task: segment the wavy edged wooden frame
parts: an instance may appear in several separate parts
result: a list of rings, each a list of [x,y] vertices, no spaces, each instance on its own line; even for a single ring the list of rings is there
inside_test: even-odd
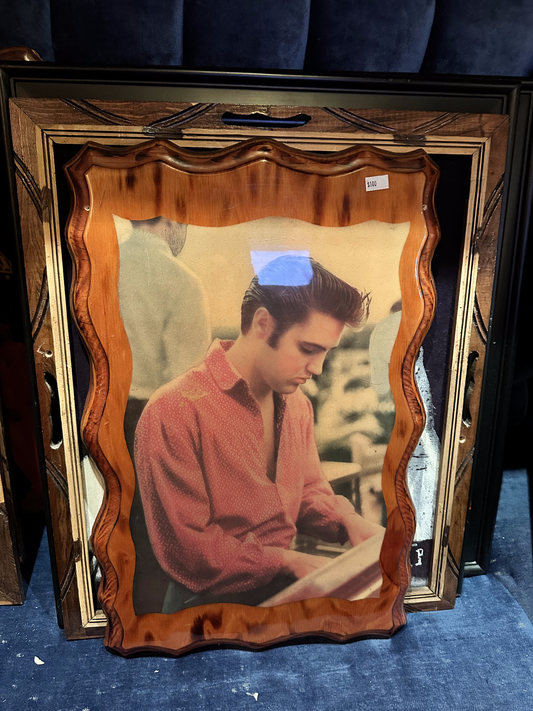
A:
[[[224,643],[249,648],[259,648],[308,635],[320,635],[338,641],[365,636],[390,636],[406,622],[403,600],[410,581],[409,552],[415,525],[414,510],[406,488],[406,465],[424,426],[424,414],[413,376],[415,359],[434,312],[435,294],[429,265],[439,234],[433,203],[438,170],[422,149],[402,154],[356,146],[334,154],[314,154],[293,149],[273,140],[251,140],[220,150],[198,153],[156,140],[121,150],[89,142],[65,167],[74,194],[67,237],[76,267],[71,296],[74,314],[89,353],[92,371],[91,386],[82,422],[82,434],[87,447],[106,480],[106,498],[93,531],[92,543],[104,575],[98,596],[109,621],[104,644],[125,656],[144,651],[179,654],[204,645]],[[327,226],[345,226],[373,219],[391,223],[410,222],[410,229],[400,262],[400,285],[404,305],[400,330],[391,356],[390,377],[396,408],[396,420],[383,466],[383,490],[387,511],[387,527],[380,559],[383,581],[380,597],[354,601],[320,597],[267,608],[220,603],[191,608],[169,615],[158,613],[135,616],[132,597],[135,552],[129,528],[129,516],[134,490],[134,469],[124,440],[123,422],[131,379],[131,353],[120,316],[118,300],[118,250],[113,221],[113,213],[135,220],[151,218],[162,214],[177,222],[209,226],[231,225],[275,214]],[[390,189],[366,193],[364,176],[389,175]]]

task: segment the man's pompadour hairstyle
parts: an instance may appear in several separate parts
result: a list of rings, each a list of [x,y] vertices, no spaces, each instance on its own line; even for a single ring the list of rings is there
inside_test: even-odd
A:
[[[254,277],[244,296],[241,308],[241,331],[244,335],[250,330],[254,315],[258,308],[265,307],[276,322],[276,328],[269,340],[269,345],[275,348],[281,335],[294,325],[305,322],[311,309],[328,315],[352,327],[359,327],[366,321],[370,300],[369,295],[361,292],[334,275],[313,259],[305,256],[285,255],[271,261]]]

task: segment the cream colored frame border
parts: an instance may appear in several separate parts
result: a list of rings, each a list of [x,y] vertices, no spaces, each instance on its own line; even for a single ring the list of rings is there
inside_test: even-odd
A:
[[[133,145],[148,139],[140,127],[93,127],[83,126],[49,127],[40,131],[36,141],[39,147],[39,187],[47,186],[51,193],[50,220],[44,224],[45,243],[57,380],[60,400],[64,450],[67,472],[73,541],[80,552],[76,565],[82,625],[95,631],[104,627],[106,622],[103,612],[96,609],[91,587],[88,542],[85,537],[84,485],[78,442],[70,343],[68,331],[68,297],[66,293],[62,265],[61,240],[53,147],[57,144],[82,144],[89,140],[112,145]],[[436,603],[442,599],[447,555],[447,532],[450,528],[461,423],[461,414],[468,356],[469,337],[475,292],[478,257],[475,247],[475,234],[481,224],[490,149],[490,138],[427,136],[423,147],[430,155],[443,153],[472,156],[471,184],[458,294],[444,430],[442,441],[438,491],[434,529],[434,558],[428,586],[408,590],[405,604]],[[389,134],[371,135],[365,132],[345,134],[313,134],[297,135],[275,130],[268,135],[298,149],[324,151],[338,151],[354,144],[366,144],[392,151],[405,152],[414,147],[401,145]],[[252,130],[225,131],[223,136],[214,136],[212,131],[205,129],[183,128],[181,138],[172,142],[182,147],[224,147],[257,134]]]

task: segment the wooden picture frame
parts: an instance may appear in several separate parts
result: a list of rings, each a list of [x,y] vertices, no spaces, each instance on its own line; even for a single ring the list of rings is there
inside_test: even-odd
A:
[[[19,545],[18,537],[19,533],[17,526],[9,476],[9,471],[2,415],[0,410],[0,605],[23,604],[25,597],[25,591],[21,571]]]
[[[106,618],[96,602],[92,554],[87,541],[81,461],[83,448],[77,431],[87,388],[86,365],[68,311],[69,266],[61,233],[67,221],[69,199],[62,168],[88,140],[111,146],[129,147],[157,136],[184,148],[221,149],[243,139],[266,135],[295,149],[331,152],[361,143],[401,154],[421,145],[442,171],[436,199],[459,204],[452,187],[463,180],[462,209],[441,210],[443,238],[435,256],[438,260],[450,235],[458,236],[455,252],[437,265],[437,288],[454,270],[453,285],[437,302],[437,323],[440,305],[448,300],[451,328],[442,374],[445,457],[441,465],[433,540],[434,552],[425,583],[407,592],[407,610],[447,608],[453,606],[461,576],[461,554],[467,516],[474,444],[485,453],[496,446],[488,435],[502,414],[495,399],[480,408],[484,370],[504,380],[506,368],[501,344],[510,338],[511,321],[494,308],[508,303],[513,261],[520,250],[518,198],[526,164],[523,154],[524,129],[529,119],[519,107],[517,83],[408,81],[373,78],[254,77],[182,72],[126,72],[93,69],[89,74],[42,67],[3,69],[10,83],[11,125],[30,311],[34,326],[36,374],[40,397],[59,601],[68,638],[103,635]],[[53,447],[50,419],[50,391],[43,379],[45,371],[56,378],[62,429],[61,445]],[[220,88],[221,79],[241,85],[230,90]],[[494,270],[497,256],[506,269]],[[465,393],[469,404],[463,421]],[[487,339],[490,321],[493,340]],[[479,355],[468,363],[472,351]]]
[[[318,633],[339,641],[365,635],[390,635],[404,623],[403,599],[409,583],[409,552],[414,530],[414,514],[405,485],[407,462],[423,430],[424,416],[413,375],[417,351],[433,317],[435,297],[429,264],[439,233],[432,205],[438,170],[422,150],[398,154],[358,147],[324,156],[291,149],[279,142],[251,139],[218,151],[198,154],[159,140],[121,151],[90,143],[65,167],[75,196],[67,234],[77,273],[72,286],[73,311],[89,352],[93,372],[81,431],[91,455],[106,479],[106,500],[93,533],[93,547],[103,569],[103,583],[99,596],[109,621],[105,644],[126,655],[146,650],[177,654],[215,641],[257,647]],[[160,334],[159,327],[135,334],[138,313],[127,318],[124,279],[133,255],[118,247],[113,227],[114,214],[145,226],[140,247],[144,269],[134,256],[137,278],[146,279],[155,246],[145,221],[163,216],[176,224],[220,229],[275,218],[277,252],[260,252],[274,257],[290,247],[284,236],[284,220],[303,221],[307,232],[313,224],[334,229],[319,237],[312,256],[322,247],[325,258],[339,264],[350,258],[356,236],[347,239],[344,253],[324,244],[336,230],[375,222],[406,225],[400,259],[394,263],[390,279],[399,272],[400,292],[388,296],[390,304],[402,298],[401,322],[390,360],[389,379],[397,413],[383,463],[382,485],[387,524],[380,555],[380,586],[362,591],[352,581],[358,559],[346,552],[345,575],[321,596],[305,576],[308,592],[296,592],[297,583],[274,597],[266,560],[282,552],[279,532],[261,533],[269,521],[249,512],[254,528],[233,524],[244,506],[261,509],[260,495],[268,499],[278,490],[286,512],[310,508],[307,518],[318,517],[320,524],[300,524],[318,538],[328,515],[337,530],[337,515],[324,513],[331,505],[325,478],[314,479],[308,446],[297,456],[301,444],[295,435],[303,425],[302,414],[293,414],[297,385],[281,380],[288,354],[269,344],[270,353],[280,352],[279,370],[268,369],[286,410],[279,436],[278,474],[265,490],[266,475],[258,470],[257,497],[238,499],[239,483],[246,474],[233,459],[237,474],[221,488],[231,487],[236,500],[217,490],[230,472],[213,474],[225,448],[237,449],[245,431],[253,427],[251,414],[238,426],[245,402],[226,383],[231,371],[219,362],[222,351],[209,351],[206,372],[220,372],[211,388],[192,397],[187,374],[171,382],[178,389],[168,399],[168,412],[160,417],[161,435],[175,421],[174,408],[199,399],[216,403],[216,426],[206,423],[197,430],[203,452],[189,453],[198,464],[185,464],[187,435],[180,444],[169,442],[170,462],[159,471],[160,448],[147,453],[158,434],[151,431],[136,449],[136,466],[152,545],[167,510],[170,520],[156,557],[180,584],[191,582],[187,594],[201,601],[170,614],[139,612],[135,604],[135,575],[143,563],[134,544],[131,516],[136,477],[123,433],[137,340],[170,340],[169,349],[186,348],[184,333]],[[163,498],[152,511],[148,492],[166,471],[177,499]],[[202,260],[218,260],[214,245],[221,240],[235,263],[232,235],[227,230],[202,251]],[[194,309],[187,290],[174,293],[182,310]],[[254,371],[259,361],[248,353],[257,341],[252,334],[243,349]],[[266,608],[249,602],[266,581],[270,592],[260,598]],[[183,428],[208,415],[213,404],[184,420]],[[209,301],[213,321],[215,302],[229,300],[216,288]],[[200,496],[205,502],[188,524],[183,521]],[[250,248],[269,247],[264,237],[250,237]],[[293,511],[285,546],[289,544],[298,523]],[[237,456],[245,458],[256,442],[254,435]],[[379,249],[365,253],[370,261],[386,258]],[[199,468],[189,481],[181,477],[191,465]],[[251,571],[249,557],[253,555],[264,561]],[[234,281],[227,261],[221,278]],[[191,538],[179,555],[175,550],[181,539]],[[157,406],[151,399],[145,407],[151,418]],[[312,342],[327,343],[319,328]],[[217,570],[221,559],[226,560],[231,572]],[[143,298],[139,282],[130,298]],[[169,559],[162,553],[175,535]],[[190,569],[184,574],[184,560],[192,556]],[[251,530],[262,542],[248,543]],[[337,497],[339,511],[347,502],[346,497]],[[250,496],[251,477],[241,495]],[[360,559],[365,542],[353,549]],[[205,593],[193,594],[201,585],[209,585]],[[259,285],[265,271],[256,268]],[[209,450],[218,452],[211,466]],[[352,268],[345,279],[357,280]],[[232,420],[236,428],[234,438],[229,434]],[[304,460],[300,480],[298,460]],[[375,189],[384,180],[388,187]],[[163,290],[172,294],[172,283]]]

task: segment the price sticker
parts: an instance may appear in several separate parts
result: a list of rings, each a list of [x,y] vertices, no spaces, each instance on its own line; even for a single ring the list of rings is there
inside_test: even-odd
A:
[[[389,188],[389,175],[381,175],[379,176],[369,177],[365,178],[366,184],[366,191],[371,191],[387,189]]]

